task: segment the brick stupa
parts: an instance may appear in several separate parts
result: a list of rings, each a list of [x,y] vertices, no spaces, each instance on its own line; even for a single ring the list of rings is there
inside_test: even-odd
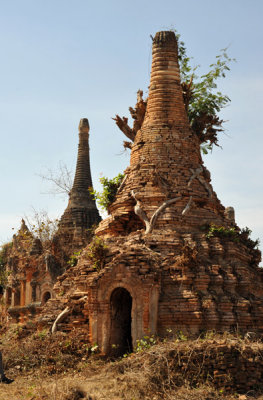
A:
[[[74,327],[83,330],[83,334],[90,343],[97,343],[102,352],[121,354],[132,349],[143,336],[151,334],[165,336],[169,332],[183,331],[187,334],[197,334],[209,330],[223,331],[227,330],[263,332],[263,291],[262,272],[258,265],[260,253],[246,235],[242,235],[234,220],[233,209],[225,209],[220,203],[210,183],[210,174],[203,165],[200,153],[200,143],[197,137],[191,130],[184,107],[177,56],[177,42],[173,32],[158,32],[153,41],[153,56],[149,97],[144,121],[141,128],[137,133],[132,148],[130,165],[127,169],[115,201],[110,208],[111,215],[101,222],[96,232],[100,239],[104,241],[104,253],[100,264],[95,264],[91,256],[92,245],[84,249],[77,265],[61,276],[54,290],[65,294],[49,301],[44,311],[45,321],[52,325],[56,315],[66,307],[65,318],[60,320],[59,329],[68,330]],[[224,235],[209,235],[208,227],[212,224],[222,229]],[[233,236],[226,233],[233,228],[237,233]]]
[[[90,168],[89,143],[89,122],[87,118],[80,119],[79,128],[79,138],[77,162],[73,186],[69,194],[69,200],[68,205],[59,223],[59,228],[57,236],[70,237],[70,240],[77,243],[83,244],[87,242],[88,230],[99,223],[101,219],[98,212],[95,201],[90,193],[90,188],[92,188],[92,181]]]
[[[203,165],[200,153],[200,143],[196,134],[191,130],[184,106],[178,62],[176,37],[173,32],[160,32],[154,37],[152,55],[153,53],[151,77],[146,113],[141,129],[137,133],[132,149],[130,166],[126,171],[126,178],[118,195],[116,201],[111,207],[111,216],[102,223],[96,234],[105,236],[105,234],[114,235],[123,234],[128,229],[133,230],[131,221],[134,210],[134,198],[137,203],[135,211],[146,225],[147,234],[154,229],[187,232],[199,231],[200,225],[212,223],[228,226],[224,213],[224,208],[220,203],[215,194],[210,183],[210,174]],[[159,214],[157,210],[162,207]]]

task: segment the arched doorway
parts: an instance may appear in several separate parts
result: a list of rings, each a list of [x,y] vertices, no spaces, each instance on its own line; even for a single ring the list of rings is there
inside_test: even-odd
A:
[[[114,290],[111,295],[110,303],[111,311],[110,346],[110,354],[114,356],[120,356],[128,352],[132,352],[131,320],[132,298],[130,294],[125,288],[119,287]]]
[[[42,304],[45,304],[51,297],[51,293],[47,291],[47,292],[44,293],[42,297]]]

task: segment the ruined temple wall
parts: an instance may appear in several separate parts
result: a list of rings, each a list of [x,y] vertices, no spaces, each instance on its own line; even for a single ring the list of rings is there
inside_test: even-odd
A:
[[[165,335],[167,328],[175,330],[181,330],[188,333],[199,333],[204,330],[227,331],[236,331],[244,333],[250,330],[263,333],[263,274],[260,268],[251,265],[251,256],[245,246],[217,238],[211,238],[207,244],[208,255],[202,260],[203,255],[201,250],[195,259],[179,256],[173,264],[162,273],[162,294],[159,301],[158,333]]]
[[[129,240],[122,238],[106,240],[108,248],[105,267],[97,271],[85,257],[85,250],[80,258],[78,264],[60,277],[55,287],[57,298],[49,302],[56,308],[47,307],[42,317],[51,326],[59,312],[66,306],[71,307],[72,313],[58,328],[67,331],[74,328],[82,329],[90,343],[97,343],[102,351],[106,353],[111,349],[111,337],[112,315],[111,296],[116,288],[122,288],[128,291],[132,298],[131,327],[133,344],[136,345],[136,340],[150,334],[165,336],[170,332],[182,331],[189,335],[198,335],[205,330],[246,332],[251,331],[263,333],[263,272],[251,262],[250,249],[243,244],[216,237],[208,239],[205,234],[177,235],[173,238],[156,232],[155,234],[143,239],[139,233],[130,236]],[[157,238],[162,237],[162,242]]]

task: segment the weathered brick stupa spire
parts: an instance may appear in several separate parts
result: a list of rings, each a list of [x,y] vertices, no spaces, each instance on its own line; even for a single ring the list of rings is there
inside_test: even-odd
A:
[[[183,232],[198,229],[203,224],[215,223],[222,225],[227,224],[224,214],[224,208],[220,203],[215,194],[210,183],[210,174],[203,165],[201,156],[199,139],[190,127],[183,99],[178,62],[177,45],[175,34],[171,31],[157,32],[153,41],[151,79],[149,89],[149,96],[144,120],[141,128],[137,133],[132,147],[130,167],[126,171],[126,178],[118,194],[115,202],[111,207],[111,217],[100,225],[98,234],[108,233],[115,234],[138,229],[139,219],[147,234],[155,229],[170,229]],[[132,227],[132,220],[137,222]]]
[[[59,223],[59,232],[61,230],[70,232],[74,231],[74,236],[82,236],[86,234],[87,229],[92,227],[94,224],[98,224],[101,219],[98,212],[95,202],[88,189],[92,187],[92,181],[91,177],[89,153],[89,124],[88,119],[85,118],[80,120],[79,127],[79,139],[77,163],[74,181],[72,189],[69,195],[69,203]]]

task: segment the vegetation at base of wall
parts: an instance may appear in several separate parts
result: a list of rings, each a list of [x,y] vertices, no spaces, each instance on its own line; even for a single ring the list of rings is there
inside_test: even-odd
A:
[[[157,340],[155,336],[154,335],[148,336],[147,335],[142,338],[143,339],[137,340],[136,339],[136,343],[135,352],[140,352],[145,350],[149,348],[157,343]]]
[[[37,368],[41,368],[43,375],[51,375],[64,372],[69,370],[78,369],[77,365],[81,360],[88,359],[94,353],[91,349],[92,345],[87,345],[86,340],[83,339],[83,333],[73,330],[66,334],[61,332],[51,335],[48,329],[45,329],[32,333],[32,329],[28,328],[27,324],[12,325],[6,333],[1,336],[3,346],[6,350],[4,355],[6,368],[10,370],[14,369],[20,373],[31,371]],[[10,342],[13,345],[10,347]]]
[[[7,282],[7,279],[8,275],[6,271],[6,266],[8,259],[9,253],[13,245],[13,242],[10,242],[3,244],[0,249],[0,285],[5,286]]]
[[[222,400],[238,399],[249,390],[253,398],[261,398],[263,389],[262,382],[262,342],[259,337],[252,340],[228,333],[218,334],[211,332],[201,338],[189,339],[179,331],[173,336],[150,346],[140,351],[132,353],[123,358],[114,361],[93,353],[82,331],[73,330],[66,333],[58,332],[54,335],[43,333],[30,333],[21,324],[17,330],[15,326],[2,336],[6,375],[16,381],[8,387],[8,397],[13,398],[26,398],[38,400],[54,399],[59,400],[75,400],[83,398],[93,400],[124,398],[128,400],[174,399],[181,400],[202,400],[207,399]],[[5,395],[6,386],[1,385],[1,396]],[[79,397],[74,397],[77,392]]]
[[[90,188],[90,192],[94,199],[97,200],[98,205],[104,210],[108,211],[110,206],[114,201],[118,190],[125,175],[120,173],[115,177],[111,179],[110,179],[106,177],[101,177],[100,180],[100,184],[101,182],[103,188],[101,192],[97,191],[92,188]]]

